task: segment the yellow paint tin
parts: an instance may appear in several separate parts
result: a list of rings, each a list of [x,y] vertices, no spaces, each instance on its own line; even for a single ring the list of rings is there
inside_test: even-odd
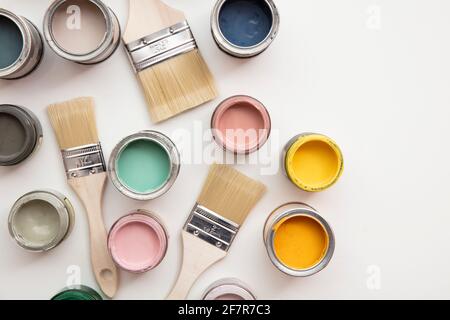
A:
[[[343,155],[338,145],[330,138],[324,135],[312,133],[305,133],[296,136],[289,141],[283,151],[283,163],[286,175],[297,187],[305,191],[312,192],[318,192],[327,189],[336,183],[342,174],[344,166]]]

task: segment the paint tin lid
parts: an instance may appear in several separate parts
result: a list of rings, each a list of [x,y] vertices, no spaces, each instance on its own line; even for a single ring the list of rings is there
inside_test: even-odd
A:
[[[208,288],[203,296],[202,300],[256,300],[256,298],[247,287],[247,285],[237,279],[231,278],[220,280],[215,282]]]
[[[65,288],[65,289],[50,299],[53,300],[57,300],[61,301],[66,300],[81,300],[79,301],[88,300],[92,301],[95,300],[103,300],[100,294],[98,293],[93,289],[87,286],[81,285],[79,286],[73,286]]]
[[[28,158],[39,145],[42,138],[42,128],[40,123],[36,116],[30,111],[22,107],[4,104],[6,105],[0,105],[0,166],[9,166],[18,164]]]

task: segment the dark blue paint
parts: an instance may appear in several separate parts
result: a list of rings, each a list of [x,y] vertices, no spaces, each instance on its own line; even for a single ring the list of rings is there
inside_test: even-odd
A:
[[[0,69],[8,67],[14,63],[20,56],[23,46],[23,40],[22,35],[19,28],[13,21],[6,17],[0,15]]]
[[[269,5],[263,0],[228,0],[223,5],[219,14],[219,27],[223,35],[228,41],[234,45],[242,47],[251,47],[257,45],[266,39],[271,30],[273,22],[272,14]]]

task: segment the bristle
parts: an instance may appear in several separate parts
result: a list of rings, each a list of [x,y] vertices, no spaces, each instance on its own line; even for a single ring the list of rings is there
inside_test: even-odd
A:
[[[192,108],[196,107],[213,99],[217,96],[217,92],[213,77],[198,49],[182,54],[148,68],[138,73],[138,76],[143,87],[149,107],[150,116],[154,122],[160,122]]]
[[[50,105],[47,111],[61,150],[92,144],[95,144],[99,142],[95,118],[94,107],[94,102],[93,98],[87,97],[83,97],[60,103]]]
[[[236,223],[242,225],[251,210],[261,198],[264,193],[266,188],[263,184],[248,177],[227,165],[220,165],[214,164],[211,168],[207,179],[198,200],[199,204]]]

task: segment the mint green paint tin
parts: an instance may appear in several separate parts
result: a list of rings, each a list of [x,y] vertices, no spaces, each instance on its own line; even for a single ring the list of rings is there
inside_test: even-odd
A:
[[[180,165],[179,153],[175,145],[168,137],[157,131],[143,131],[125,138],[116,146],[111,155],[109,163],[109,175],[115,187],[123,194],[133,199],[140,200],[149,200],[157,198],[167,192],[171,187],[178,176]]]
[[[72,301],[76,300],[80,301],[87,300],[85,301],[103,300],[100,294],[95,291],[95,290],[91,288],[86,286],[81,285],[77,286],[68,287],[64,289],[59,293],[50,299],[52,300],[67,301],[72,300]]]

